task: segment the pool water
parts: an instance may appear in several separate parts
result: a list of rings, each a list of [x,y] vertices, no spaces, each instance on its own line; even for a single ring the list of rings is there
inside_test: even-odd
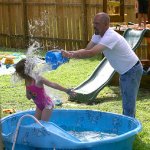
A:
[[[74,131],[69,131],[70,134],[74,136],[82,142],[91,142],[100,140],[109,139],[110,139],[117,136],[116,134],[112,134],[101,132],[87,131],[80,132]]]

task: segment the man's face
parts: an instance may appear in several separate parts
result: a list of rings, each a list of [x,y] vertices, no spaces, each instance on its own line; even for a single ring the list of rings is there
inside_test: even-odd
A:
[[[103,20],[102,22],[100,16],[95,16],[93,23],[93,25],[95,32],[96,35],[101,35],[102,32],[103,34],[105,27],[105,23],[104,25]]]

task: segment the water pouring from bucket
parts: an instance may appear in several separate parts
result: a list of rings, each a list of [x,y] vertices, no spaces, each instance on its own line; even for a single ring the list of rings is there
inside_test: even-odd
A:
[[[25,72],[27,74],[33,78],[36,80],[34,81],[38,81],[38,77],[42,75],[45,72],[50,71],[53,69],[45,62],[46,61],[41,59],[41,55],[40,57],[39,54],[41,47],[39,42],[35,41],[27,50],[26,55]],[[12,81],[13,83],[17,82],[21,80],[19,76],[15,73],[12,76]]]
[[[59,66],[67,62],[69,62],[69,59],[65,57],[63,57],[61,51],[57,49],[55,49],[47,52],[45,57],[46,63],[50,65],[52,69],[53,70],[57,69]]]

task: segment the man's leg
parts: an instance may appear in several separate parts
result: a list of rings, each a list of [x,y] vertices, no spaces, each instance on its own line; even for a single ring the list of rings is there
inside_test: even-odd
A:
[[[123,114],[131,117],[135,117],[136,105],[136,100],[140,84],[141,79],[143,72],[142,66],[141,63],[135,66],[126,73],[120,76],[120,85],[122,97],[123,102],[122,103],[123,110]]]

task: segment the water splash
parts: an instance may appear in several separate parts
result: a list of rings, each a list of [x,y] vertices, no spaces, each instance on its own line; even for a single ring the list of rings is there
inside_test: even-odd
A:
[[[41,48],[40,44],[36,41],[28,48],[27,54],[26,52],[26,56],[25,73],[27,74],[33,78],[34,78],[37,83],[39,81],[39,77],[43,75],[42,74],[48,71],[52,71],[53,70],[51,65],[45,62],[47,61],[40,59],[40,56],[37,54],[39,53]],[[61,92],[52,88],[45,86],[44,85],[47,95],[49,95],[54,101],[59,100],[61,100],[62,96]]]
[[[46,10],[42,12],[40,13],[42,14],[38,15],[42,17],[32,20],[34,19],[30,19],[28,20],[29,34],[31,38],[30,37],[29,45],[35,41],[33,37],[36,35],[38,35],[42,36],[46,35],[48,30],[49,30],[48,17],[49,19],[49,14]]]
[[[20,83],[24,80],[15,72],[14,72],[11,77],[11,82],[14,84]]]
[[[48,28],[49,28],[48,23],[48,18],[49,14],[46,10],[41,13],[41,18],[33,19],[35,20],[30,19],[28,20],[29,32],[30,38],[31,36],[29,43],[29,47],[26,54],[27,58],[26,57],[25,73],[29,75],[35,79],[36,81],[38,80],[38,76],[40,76],[43,72],[52,70],[52,67],[49,65],[45,63],[46,62],[42,60],[38,54],[41,48],[43,48],[39,42],[35,41],[32,37],[34,37],[34,35],[39,34],[41,35],[46,33]],[[40,34],[39,32],[40,30]]]
[[[50,22],[49,17],[53,12],[51,12],[46,10],[42,12],[41,12],[39,16],[37,17],[39,18],[37,18],[33,20],[34,19],[29,19],[28,21],[28,25],[30,38],[29,45],[35,41],[33,37],[36,35],[37,37],[37,35],[42,37],[46,35],[47,36],[52,36],[53,39],[54,37],[54,31],[53,27],[54,21],[56,25],[56,17],[54,17],[52,22]],[[54,48],[58,48],[60,47],[54,44],[56,43],[52,40],[47,40],[45,44],[43,45],[47,48],[54,49],[52,48],[56,49]],[[42,17],[39,17],[40,16]]]
[[[53,70],[51,69],[53,68],[44,61],[46,60],[41,59],[41,56],[39,55],[41,48],[40,43],[36,41],[27,49],[26,55],[25,72],[27,74],[33,78],[37,82],[39,80],[39,76],[40,76],[45,72]],[[18,83],[22,81],[22,79],[16,72],[12,75],[11,79],[12,83]]]
[[[46,63],[45,60],[40,59],[40,55],[39,57],[38,54],[40,50],[41,47],[40,46],[39,42],[35,41],[28,49],[27,53],[26,54],[25,72],[25,73],[29,75],[37,81],[38,81],[39,78],[37,77],[41,76],[43,72],[50,71],[52,70],[51,66]]]
[[[57,104],[57,100],[58,101],[62,102],[63,100],[63,92],[55,89],[47,86],[45,85],[44,87],[46,91],[47,95],[49,95],[55,104],[56,102]]]

